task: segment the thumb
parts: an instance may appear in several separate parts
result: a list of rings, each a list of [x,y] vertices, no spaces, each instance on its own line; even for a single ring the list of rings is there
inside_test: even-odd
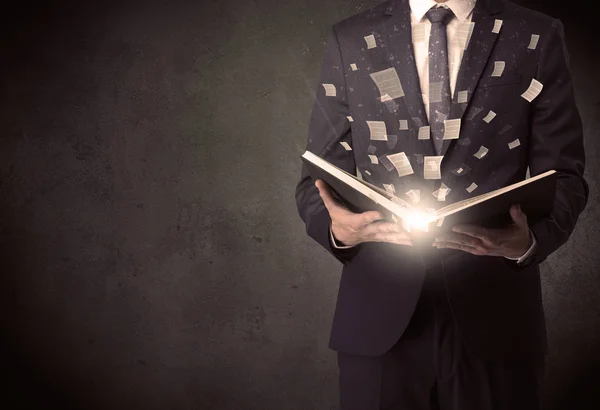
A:
[[[516,225],[522,228],[526,228],[528,227],[527,222],[527,217],[525,213],[523,212],[521,206],[518,204],[516,204],[511,206],[510,210],[510,214],[513,221]]]
[[[384,219],[383,215],[380,212],[376,211],[368,211],[363,213],[363,221],[365,225],[368,224],[375,222],[379,220]]]

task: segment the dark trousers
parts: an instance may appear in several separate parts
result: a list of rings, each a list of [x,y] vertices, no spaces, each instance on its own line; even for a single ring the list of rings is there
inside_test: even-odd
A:
[[[428,273],[416,310],[407,329],[395,346],[382,356],[376,357],[359,356],[338,352],[340,399],[340,410],[346,410],[537,410],[541,409],[541,401],[544,361],[539,359],[508,359],[485,361],[472,355],[464,349],[442,284]]]

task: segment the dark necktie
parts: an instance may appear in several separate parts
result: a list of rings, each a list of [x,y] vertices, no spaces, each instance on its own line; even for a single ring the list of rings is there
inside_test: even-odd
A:
[[[434,7],[425,14],[432,24],[429,42],[429,120],[431,136],[437,155],[441,155],[443,142],[444,126],[444,121],[449,114],[451,101],[449,75],[446,25],[454,15],[451,10],[441,7]]]

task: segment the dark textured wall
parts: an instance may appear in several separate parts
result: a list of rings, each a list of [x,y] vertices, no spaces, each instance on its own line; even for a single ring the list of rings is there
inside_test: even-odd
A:
[[[321,410],[337,408],[336,354],[326,348],[341,266],[306,235],[293,201],[327,26],[377,3],[368,1],[234,1],[209,1],[29,3],[20,10],[3,13],[0,34],[2,52],[0,130],[0,292],[2,401],[15,400],[8,408],[119,409],[200,409]],[[600,254],[596,249],[599,233],[600,86],[596,39],[581,21],[588,12],[566,1],[558,9],[547,2],[529,2],[532,6],[564,20],[578,102],[585,126],[591,200],[571,240],[542,265],[550,350],[547,368],[547,409],[598,408],[600,401],[592,391],[600,384],[600,309],[598,305]]]

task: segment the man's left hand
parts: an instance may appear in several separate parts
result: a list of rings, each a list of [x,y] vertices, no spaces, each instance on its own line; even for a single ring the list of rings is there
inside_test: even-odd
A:
[[[505,228],[485,228],[477,225],[463,224],[457,225],[452,228],[452,232],[439,235],[435,240],[432,245],[438,248],[448,248],[462,250],[476,255],[497,256],[512,258],[518,258],[522,256],[526,253],[533,243],[533,239],[530,232],[527,221],[527,217],[519,205],[513,205],[510,209],[510,213],[513,223]]]

